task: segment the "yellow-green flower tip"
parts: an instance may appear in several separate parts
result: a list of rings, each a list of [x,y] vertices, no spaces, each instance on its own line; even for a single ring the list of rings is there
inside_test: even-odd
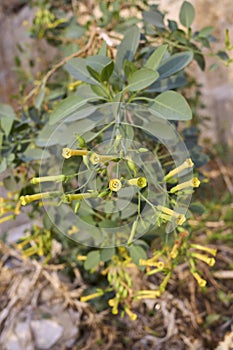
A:
[[[143,188],[147,186],[147,179],[144,177],[140,177],[136,178],[133,178],[129,180],[128,179],[128,184],[131,185],[137,186],[138,187]]]
[[[26,205],[28,204],[28,196],[22,196],[21,195],[20,200],[21,205],[25,206]]]
[[[186,220],[185,215],[183,214],[179,214],[176,219],[177,226],[178,225],[183,225],[183,224]]]
[[[71,149],[69,148],[63,148],[62,152],[62,156],[66,159],[70,158],[72,155]]]
[[[120,190],[122,186],[122,184],[120,180],[115,178],[111,179],[109,182],[109,186],[110,190],[116,192]]]
[[[90,162],[94,165],[98,164],[100,161],[100,156],[96,153],[92,153],[89,159],[90,159]]]
[[[201,183],[197,177],[194,177],[193,180],[193,187],[197,188],[198,186],[199,188],[200,183]]]
[[[39,182],[39,178],[32,178],[30,181],[31,184],[38,184]]]

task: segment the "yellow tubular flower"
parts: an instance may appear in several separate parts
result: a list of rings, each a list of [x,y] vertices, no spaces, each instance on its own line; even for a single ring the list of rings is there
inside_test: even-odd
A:
[[[213,258],[211,258],[206,255],[194,252],[193,253],[192,251],[191,256],[204,262],[210,266],[214,266],[215,263],[215,259]]]
[[[191,244],[190,247],[193,248],[200,250],[206,251],[207,252],[214,256],[216,256],[217,252],[217,249],[212,248],[204,246],[197,244]]]
[[[115,178],[111,179],[109,182],[109,186],[110,190],[116,192],[120,190],[122,186],[122,184],[120,180]]]
[[[137,314],[133,313],[129,308],[130,307],[125,306],[125,308],[124,309],[127,314],[132,321],[136,320],[137,318]]]
[[[185,215],[180,213],[178,213],[171,209],[163,206],[158,205],[157,208],[159,210],[163,213],[164,213],[169,216],[176,218],[176,221],[177,225],[182,225],[186,220]],[[160,217],[165,219],[169,219],[165,216],[164,218],[162,214],[160,214]]]
[[[14,215],[9,215],[7,216],[6,216],[2,218],[0,218],[0,224],[9,220],[13,220],[14,219]]]
[[[55,176],[50,176],[40,177],[36,177],[31,179],[30,183],[34,184],[38,184],[42,182],[48,182],[55,181],[53,182],[58,182],[62,181],[61,182],[65,180],[65,175],[57,175]]]
[[[104,163],[108,161],[110,161],[115,158],[117,157],[113,155],[100,155],[96,153],[92,153],[90,157],[90,162],[94,165],[98,164],[99,163]]]
[[[165,181],[176,175],[180,172],[184,170],[184,169],[191,168],[192,168],[194,164],[191,159],[192,158],[189,158],[185,160],[185,162],[176,168],[170,171],[164,178]]]
[[[158,290],[141,290],[137,292],[137,294],[136,298],[139,299],[154,299],[161,296],[161,292]]]
[[[164,262],[160,261],[153,261],[153,257],[152,259],[145,260],[143,259],[139,259],[139,265],[143,266],[158,267],[159,269],[163,269],[164,267]]]
[[[40,193],[32,195],[28,195],[22,196],[20,198],[21,205],[25,206],[25,205],[29,204],[34,201],[40,200],[44,198],[51,198],[51,196],[55,193],[51,192],[43,192],[45,193]]]
[[[100,194],[97,192],[89,192],[91,193],[86,193],[70,194],[64,195],[63,198],[64,201],[69,203],[70,202],[76,200],[80,200],[96,197]]]
[[[84,261],[88,258],[86,256],[82,255],[78,255],[77,258],[77,260],[82,261]]]
[[[140,177],[136,178],[133,178],[129,180],[128,179],[128,184],[131,185],[136,186],[140,188],[143,188],[147,186],[147,179],[144,177]]]
[[[183,224],[186,220],[185,215],[183,214],[179,214],[179,215],[176,219],[177,226],[178,225],[183,225]]]
[[[86,156],[89,152],[90,151],[84,150],[75,150],[68,148],[63,148],[62,152],[62,156],[66,159],[67,159],[73,156]]]
[[[194,178],[190,180],[183,183],[177,185],[172,188],[171,188],[170,192],[173,193],[178,192],[176,191],[182,190],[186,188],[192,187],[192,188],[196,187],[195,188],[199,187],[200,183],[199,179],[196,177],[194,177]]]
[[[103,295],[103,292],[97,292],[86,296],[82,296],[80,299],[81,302],[86,302],[95,298],[99,297]]]
[[[207,281],[202,278],[201,277],[197,272],[191,271],[192,274],[197,281],[199,286],[201,287],[205,287],[207,283]]]

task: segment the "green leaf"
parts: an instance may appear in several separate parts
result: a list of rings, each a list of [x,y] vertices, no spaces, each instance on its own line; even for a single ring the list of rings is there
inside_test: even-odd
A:
[[[157,69],[159,65],[167,50],[168,45],[162,45],[155,49],[155,50],[148,59],[145,65],[145,67],[150,69],[155,70]]]
[[[124,71],[127,78],[128,79],[132,74],[138,70],[134,63],[127,60],[125,60],[124,65]]]
[[[4,132],[6,136],[9,136],[10,132],[12,128],[13,123],[15,118],[11,115],[7,116],[5,116],[1,118],[0,123],[1,127]]]
[[[100,77],[101,82],[108,81],[112,74],[114,69],[114,62],[112,61],[104,67],[101,72]]]
[[[92,85],[91,88],[95,94],[99,96],[104,97],[104,99],[108,99],[109,97],[108,93],[106,91],[106,87],[104,86],[97,86]]]
[[[101,251],[100,260],[104,262],[110,261],[113,255],[115,255],[116,251],[115,248],[103,248]]]
[[[197,202],[192,202],[190,205],[189,209],[194,213],[200,215],[201,215],[207,212],[207,208],[200,202],[196,201]]]
[[[99,84],[96,80],[92,78],[86,67],[87,63],[85,59],[79,58],[72,58],[64,67],[64,69],[70,73],[71,75],[77,79],[90,84],[97,85]]]
[[[118,47],[116,58],[115,62],[116,68],[119,74],[122,74],[124,63],[125,60],[132,61],[137,50],[139,44],[140,36],[140,32],[137,26],[132,26],[125,34],[125,35],[121,43]]]
[[[47,150],[45,150],[38,148],[27,148],[25,152],[23,154],[22,153],[20,158],[25,161],[40,160],[41,160],[43,156],[43,159],[49,158],[50,154]]]
[[[18,188],[17,183],[14,177],[13,176],[9,176],[5,178],[4,177],[3,182],[4,186],[7,190],[12,191],[17,191]]]
[[[193,22],[195,15],[195,11],[193,6],[190,2],[186,1],[184,1],[182,5],[180,10],[179,17],[181,24],[187,28],[191,28],[190,27]]]
[[[148,92],[160,92],[160,93],[168,90],[172,90],[183,87],[187,84],[187,80],[184,76],[183,74],[178,74],[162,80],[160,80],[154,83],[149,87],[145,90]]]
[[[96,80],[100,82],[101,81],[100,74],[90,66],[87,65],[86,67],[91,76]],[[96,86],[95,84],[94,86]]]
[[[4,132],[6,136],[8,136],[12,128],[13,123],[16,118],[15,112],[11,106],[7,104],[0,104],[0,124],[1,128]]]
[[[42,86],[40,91],[38,95],[36,97],[35,102],[35,106],[37,109],[41,109],[40,108],[44,99],[46,90],[45,91],[45,86]]]
[[[159,66],[158,71],[158,72],[160,76],[160,80],[164,78],[168,77],[182,70],[183,69],[192,61],[193,57],[193,53],[190,51],[185,51],[187,52],[178,53],[173,55],[167,59]]]
[[[143,17],[145,21],[153,25],[158,28],[162,28],[162,30],[165,26],[164,25],[164,16],[161,12],[157,11],[144,11],[143,13]]]
[[[128,80],[129,85],[127,87],[126,86],[124,90],[135,91],[141,90],[149,86],[159,78],[159,76],[158,72],[147,68],[140,68],[142,69],[138,70],[131,75]]]
[[[129,248],[128,249],[133,262],[134,263],[137,265],[139,265],[139,260],[142,259],[147,259],[147,256],[145,251],[141,246],[137,245],[133,245]]]
[[[91,67],[100,74],[105,66],[107,66],[112,60],[108,57],[101,55],[95,55],[86,58],[86,64]]]
[[[155,111],[157,115],[165,119],[172,120],[188,120],[192,118],[192,112],[187,102],[183,96],[174,91],[167,91],[162,93],[157,97],[155,98],[154,102],[150,108],[149,108],[151,112]]]
[[[75,112],[81,107],[85,105],[88,101],[95,99],[96,98],[84,99],[76,95],[72,95],[63,100],[59,103],[58,104],[55,110],[51,113],[49,121],[49,124],[52,125],[56,123],[69,116]]]
[[[5,157],[0,164],[0,173],[4,172],[5,171],[7,167],[7,163]]]
[[[210,26],[206,27],[205,27],[200,30],[198,34],[199,37],[207,38],[213,31],[214,29],[214,27]]]
[[[85,261],[84,266],[85,270],[89,270],[93,268],[98,267],[98,266],[100,262],[100,251],[98,250],[94,250],[96,251],[92,251],[87,254],[87,259]]]
[[[6,104],[1,104],[0,102],[0,120],[3,117],[7,117],[16,118],[16,117],[15,113],[13,109],[10,105]]]
[[[99,50],[98,53],[98,55],[105,56],[107,55],[107,44],[104,40],[102,44],[102,45]]]

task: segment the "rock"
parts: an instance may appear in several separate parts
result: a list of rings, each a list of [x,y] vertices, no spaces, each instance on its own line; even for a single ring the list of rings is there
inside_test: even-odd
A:
[[[31,326],[33,333],[35,341],[35,345],[42,350],[52,349],[51,348],[52,346],[56,344],[56,343],[61,337],[63,333],[63,328],[59,324],[52,320],[33,320],[35,321],[31,321]]]

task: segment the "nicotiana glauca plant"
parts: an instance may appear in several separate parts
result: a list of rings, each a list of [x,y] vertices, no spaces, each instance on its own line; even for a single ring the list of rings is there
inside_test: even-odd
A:
[[[1,222],[13,219],[27,205],[32,206],[31,217],[43,213],[43,227],[33,226],[31,234],[22,238],[18,245],[25,256],[45,257],[45,263],[51,259],[52,242],[60,232],[71,238],[70,244],[75,255],[70,258],[82,269],[105,279],[93,294],[84,295],[81,300],[86,301],[105,295],[114,315],[120,310],[134,320],[137,316],[131,309],[134,301],[158,297],[163,293],[176,266],[184,260],[188,262],[191,273],[201,287],[205,287],[206,282],[198,271],[198,260],[213,267],[216,250],[191,243],[188,219],[192,214],[188,208],[194,188],[199,187],[201,178],[197,168],[205,162],[205,156],[193,150],[188,150],[176,129],[179,122],[185,123],[187,131],[192,115],[192,110],[181,92],[188,82],[186,68],[194,59],[201,69],[205,68],[203,48],[209,49],[209,54],[217,56],[230,63],[227,53],[219,52],[214,55],[210,48],[213,27],[206,27],[194,33],[191,28],[195,13],[192,5],[185,0],[180,11],[180,23],[168,19],[167,24],[157,5],[149,6],[146,1],[131,5],[137,9],[138,16],[126,18],[121,17],[121,11],[125,4],[121,1],[110,2],[100,1],[99,7],[103,16],[95,19],[88,12],[87,23],[82,25],[73,17],[68,19],[52,2],[42,1],[36,13],[31,31],[36,38],[46,38],[50,44],[59,46],[67,56],[48,71],[27,96],[22,96],[22,110],[18,117],[9,105],[1,105],[0,117],[1,127],[0,141],[2,145],[0,172],[8,168],[9,173],[3,180],[3,184],[10,192],[8,198],[1,198]],[[154,289],[137,289],[131,276],[131,269],[137,269],[147,276],[159,274],[164,278]],[[62,67],[64,72],[52,82],[48,80]],[[231,49],[228,31],[226,37],[226,49]]]

